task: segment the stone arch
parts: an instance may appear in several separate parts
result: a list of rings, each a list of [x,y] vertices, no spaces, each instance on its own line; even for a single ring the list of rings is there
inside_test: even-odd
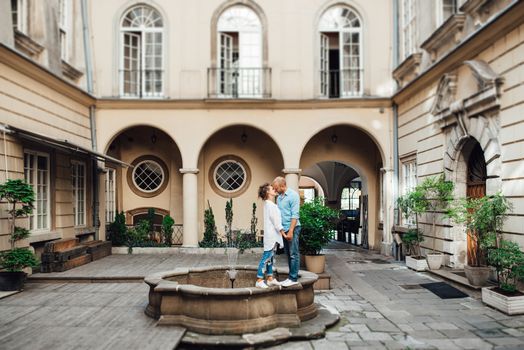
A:
[[[227,9],[233,6],[240,5],[247,7],[256,13],[260,20],[262,27],[262,67],[266,67],[268,64],[268,25],[267,18],[261,6],[252,0],[227,0],[218,7],[213,13],[210,25],[210,43],[211,47],[210,49],[211,55],[210,60],[212,68],[217,67],[217,27],[218,21],[222,13]]]
[[[466,136],[461,136],[460,126],[455,126],[451,131],[451,137],[448,143],[448,146],[444,156],[444,167],[446,178],[457,182],[456,195],[464,196],[466,187],[462,188],[461,173],[466,170],[466,166],[460,156],[463,149],[469,140],[473,139],[477,140],[481,147],[486,161],[487,178],[486,183],[486,194],[490,195],[496,193],[497,190],[502,187],[502,182],[501,178],[502,174],[501,146],[490,120],[484,116],[480,115],[469,119],[469,130]]]

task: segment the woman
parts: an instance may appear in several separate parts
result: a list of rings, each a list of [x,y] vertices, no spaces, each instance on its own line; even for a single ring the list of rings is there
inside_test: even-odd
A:
[[[255,286],[261,288],[268,288],[268,286],[279,286],[280,284],[277,280],[273,278],[273,268],[274,256],[278,245],[283,246],[283,241],[282,237],[283,229],[280,211],[274,201],[277,194],[273,187],[268,182],[259,187],[258,196],[264,200],[264,251],[260,261],[257,273],[257,281]],[[267,285],[264,281],[264,273],[266,273],[267,279]]]

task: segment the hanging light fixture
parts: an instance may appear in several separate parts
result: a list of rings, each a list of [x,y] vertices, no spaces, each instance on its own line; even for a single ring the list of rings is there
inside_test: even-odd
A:
[[[247,135],[245,131],[245,128],[244,128],[240,138],[242,143],[246,143],[248,135],[247,137]]]
[[[338,137],[334,131],[331,137],[331,142],[333,143],[337,143],[338,139]]]

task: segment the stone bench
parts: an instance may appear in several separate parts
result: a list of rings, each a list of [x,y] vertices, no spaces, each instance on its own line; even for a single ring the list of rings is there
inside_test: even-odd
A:
[[[75,234],[75,235],[79,240],[80,244],[81,243],[89,241],[94,241],[96,233],[95,230],[86,230],[88,231],[83,231]]]
[[[112,245],[110,241],[95,240],[80,242],[78,237],[63,239],[47,242],[44,247],[44,252],[41,257],[41,272],[62,272],[88,263],[92,261],[100,259],[111,254]],[[94,234],[94,232],[85,232],[79,235],[87,235]]]

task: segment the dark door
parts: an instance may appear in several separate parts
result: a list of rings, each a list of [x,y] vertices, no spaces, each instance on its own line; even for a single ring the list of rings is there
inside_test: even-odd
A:
[[[466,192],[467,198],[483,198],[486,194],[486,165],[482,148],[477,141],[468,160],[467,179],[467,187]],[[468,265],[472,265],[474,261],[477,261],[477,247],[478,243],[472,237],[469,233],[467,236],[467,261]]]
[[[363,194],[361,203],[362,207],[362,237],[361,244],[362,242],[362,247],[367,249],[369,248],[368,235],[368,195],[364,195]]]

